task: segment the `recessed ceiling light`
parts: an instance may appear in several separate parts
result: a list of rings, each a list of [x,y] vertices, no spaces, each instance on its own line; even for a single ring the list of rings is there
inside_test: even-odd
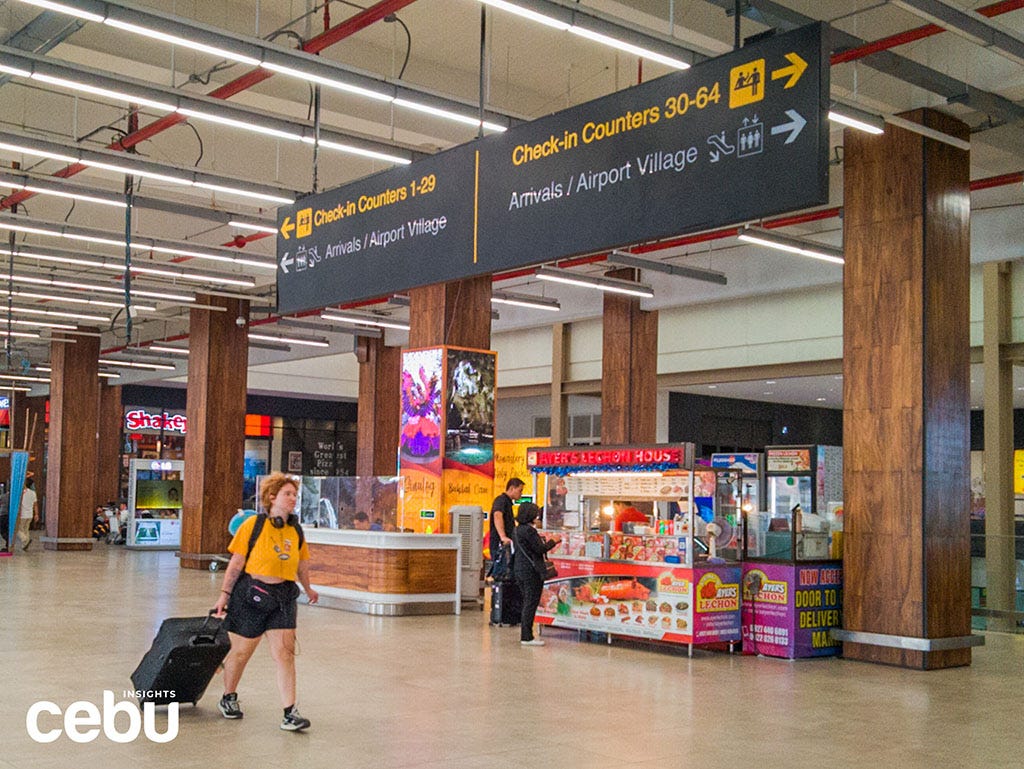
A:
[[[815,399],[817,400],[815,401],[822,402],[823,402],[827,400],[825,397],[819,397]]]
[[[776,381],[774,380],[766,380],[766,385],[772,385],[776,384]]]
[[[763,392],[763,395],[769,396],[774,394],[773,391],[767,391]]]
[[[718,385],[712,384],[707,386],[710,389],[716,389]]]

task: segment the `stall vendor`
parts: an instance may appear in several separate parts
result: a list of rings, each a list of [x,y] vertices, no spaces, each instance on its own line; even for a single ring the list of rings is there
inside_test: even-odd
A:
[[[619,500],[613,500],[614,514],[612,530],[620,533],[623,529],[623,524],[629,522],[646,524],[650,522],[648,516],[633,506],[630,502]]]

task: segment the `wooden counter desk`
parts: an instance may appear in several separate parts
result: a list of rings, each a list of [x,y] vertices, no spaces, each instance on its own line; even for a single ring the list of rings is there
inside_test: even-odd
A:
[[[401,533],[307,528],[305,532],[311,555],[311,581],[321,596],[318,605],[381,616],[460,613],[460,557],[461,537],[457,535]]]

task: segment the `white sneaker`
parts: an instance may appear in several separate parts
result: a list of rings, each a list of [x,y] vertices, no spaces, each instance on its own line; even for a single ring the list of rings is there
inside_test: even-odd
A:
[[[545,642],[542,640],[537,638],[527,641],[521,641],[521,645],[528,646],[544,646]]]

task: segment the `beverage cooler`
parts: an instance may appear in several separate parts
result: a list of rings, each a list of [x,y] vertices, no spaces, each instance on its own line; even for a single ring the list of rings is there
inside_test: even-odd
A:
[[[743,652],[790,658],[835,655],[841,647],[831,638],[830,629],[841,626],[842,582],[842,447],[814,446],[768,446],[765,451],[765,509],[747,512],[743,570]]]

